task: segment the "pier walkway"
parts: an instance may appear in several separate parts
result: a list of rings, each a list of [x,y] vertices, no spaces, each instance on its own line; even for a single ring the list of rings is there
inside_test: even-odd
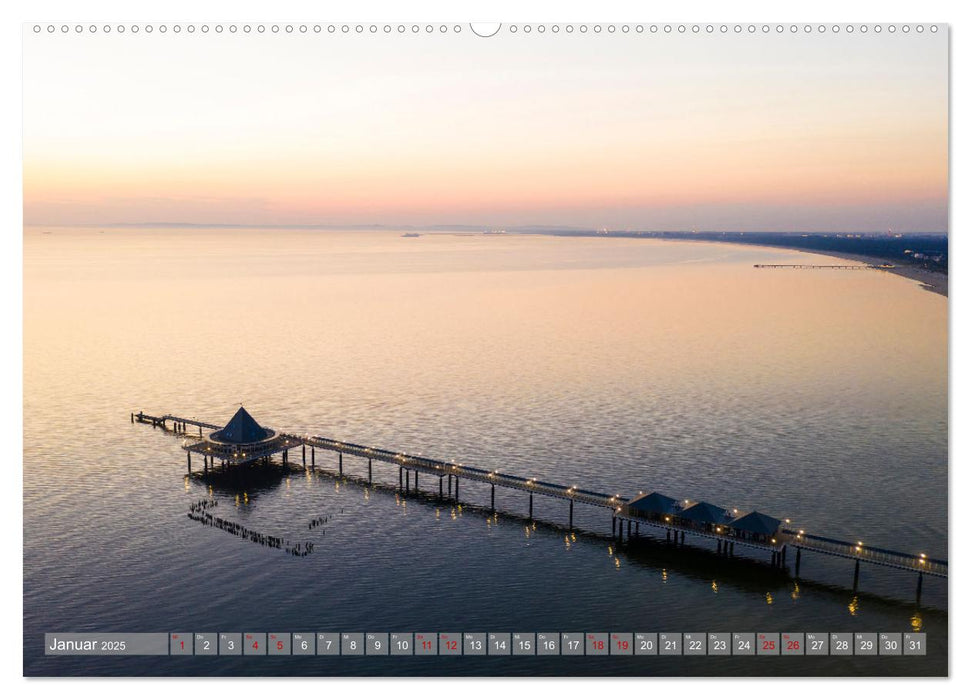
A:
[[[646,513],[629,507],[633,499],[617,494],[608,494],[581,488],[577,485],[563,485],[476,468],[452,461],[446,461],[318,436],[278,432],[276,452],[282,452],[283,464],[289,464],[289,451],[300,448],[302,464],[312,469],[317,469],[316,450],[337,453],[337,473],[344,474],[343,457],[349,455],[367,459],[367,482],[372,483],[373,462],[397,465],[399,469],[399,488],[406,492],[418,489],[419,475],[438,479],[438,496],[444,498],[447,492],[449,498],[459,502],[460,479],[491,485],[491,507],[494,512],[496,487],[524,492],[529,495],[529,517],[532,518],[534,496],[539,495],[563,500],[569,503],[569,529],[573,528],[574,505],[578,503],[606,509],[611,512],[612,536],[620,541],[628,538],[640,536],[640,526],[665,532],[666,541],[684,544],[686,534],[716,542],[718,554],[733,556],[735,545],[770,552],[772,565],[785,567],[789,550],[795,551],[795,571],[798,576],[802,551],[847,559],[855,561],[854,588],[858,579],[860,564],[865,563],[918,573],[918,596],[923,575],[946,578],[948,574],[948,561],[929,558],[923,553],[908,553],[873,547],[860,542],[843,541],[784,527],[764,536],[756,536],[733,529],[731,522],[701,522],[680,516],[693,502],[687,501],[676,511],[668,513]],[[201,436],[203,429],[220,429],[219,425],[168,414],[153,416],[140,412],[131,414],[132,422],[148,423],[169,430],[167,424],[171,423],[173,432],[186,433],[190,426],[197,427]],[[209,443],[202,441],[194,443],[185,442],[184,450],[203,453]],[[245,461],[268,460],[269,456],[253,454]],[[215,464],[211,455],[205,467]]]

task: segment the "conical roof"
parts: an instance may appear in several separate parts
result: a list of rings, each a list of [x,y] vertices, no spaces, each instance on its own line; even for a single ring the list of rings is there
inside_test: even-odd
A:
[[[680,513],[681,517],[692,521],[723,524],[730,521],[731,517],[726,509],[706,502],[700,502],[686,509]]]
[[[732,528],[760,534],[770,535],[776,532],[781,524],[780,520],[756,511],[753,511],[733,521],[729,524]]]
[[[242,444],[258,442],[272,436],[273,432],[260,426],[244,408],[240,407],[230,421],[220,430],[213,433],[212,438],[220,442]]]

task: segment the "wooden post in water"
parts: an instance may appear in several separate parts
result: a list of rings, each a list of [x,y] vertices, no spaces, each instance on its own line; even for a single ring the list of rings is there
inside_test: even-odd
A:
[[[571,498],[569,509],[569,529],[573,530],[573,520],[574,502]]]
[[[923,572],[919,572],[916,593],[916,603],[919,607],[920,604],[922,589]]]
[[[630,520],[628,518],[627,523],[627,537],[628,541],[630,540],[631,536],[632,524]]]
[[[208,460],[206,455],[204,455],[204,474],[208,474],[209,467]]]
[[[635,536],[639,538],[639,522],[636,522],[635,525]]]
[[[491,484],[491,510],[494,514],[495,510],[495,484]]]
[[[796,550],[795,571],[796,576],[800,575],[799,574],[801,558],[801,548],[797,546]]]
[[[455,500],[458,501],[459,499],[459,479],[456,475],[455,482]]]
[[[187,452],[187,470],[190,475],[191,473],[191,452]]]
[[[612,538],[616,538],[616,531],[617,519],[616,515],[612,515]]]
[[[339,451],[339,475],[343,476],[343,453]]]
[[[419,484],[418,483],[418,478],[419,474],[418,470],[415,470],[414,473],[415,474],[414,485],[416,492],[417,492]]]
[[[372,483],[372,460],[370,457],[368,460],[368,484],[371,485]]]
[[[857,559],[855,564],[853,588],[854,593],[858,587],[859,576],[860,566],[860,561],[861,560]]]
[[[405,477],[405,491],[406,493],[410,491],[410,470],[406,470]]]
[[[400,491],[403,487],[403,469],[400,465],[399,468],[399,489]]]
[[[131,416],[131,422],[133,425],[135,421],[134,418],[134,414],[132,411]]]
[[[533,518],[533,493],[529,493],[529,517],[531,521]]]
[[[315,448],[313,445],[311,448],[311,466],[315,468]]]
[[[444,494],[443,493],[444,485],[443,487],[443,482],[444,476],[440,476],[439,479],[439,498],[442,499]]]
[[[306,465],[306,443],[302,444],[302,463],[305,467]]]

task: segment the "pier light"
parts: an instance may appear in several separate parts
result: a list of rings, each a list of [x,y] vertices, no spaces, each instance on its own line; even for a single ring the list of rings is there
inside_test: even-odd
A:
[[[775,544],[777,539],[773,538],[771,539],[771,543]]]
[[[717,533],[721,533],[722,529],[720,526],[715,528]]]
[[[785,520],[786,524],[790,524],[791,522],[789,518],[786,518]]]
[[[665,516],[665,522],[670,522],[671,519],[670,516]]]

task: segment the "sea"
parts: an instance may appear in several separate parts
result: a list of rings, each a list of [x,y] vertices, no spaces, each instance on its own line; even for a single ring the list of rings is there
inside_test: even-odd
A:
[[[199,433],[175,434],[131,421],[131,413],[174,414],[222,425],[243,405],[260,424],[294,433],[318,435],[626,497],[649,492],[771,514],[806,532],[944,559],[948,557],[948,300],[899,275],[877,270],[767,269],[756,264],[837,264],[835,258],[785,249],[701,242],[439,231],[268,229],[133,226],[108,228],[26,227],[23,234],[24,296],[24,674],[31,676],[257,675],[478,676],[774,676],[945,675],[948,671],[948,580],[925,577],[918,600],[916,574],[863,564],[855,590],[853,561],[803,553],[798,575],[790,552],[785,569],[772,568],[767,553],[737,547],[731,560],[697,537],[676,548],[652,531],[621,545],[611,539],[611,513],[578,503],[570,531],[567,502],[537,496],[531,521],[526,493],[497,489],[494,515],[488,486],[463,480],[460,503],[439,495],[437,480],[423,477],[417,493],[399,491],[397,467],[376,462],[368,485],[366,460],[330,453],[316,450],[314,470],[292,451],[288,465],[205,474],[198,459],[189,474],[183,443]],[[927,656],[142,656],[118,657],[44,656],[45,632],[279,633],[739,633],[926,632]],[[187,517],[201,500],[215,517],[312,549],[300,557]]]

